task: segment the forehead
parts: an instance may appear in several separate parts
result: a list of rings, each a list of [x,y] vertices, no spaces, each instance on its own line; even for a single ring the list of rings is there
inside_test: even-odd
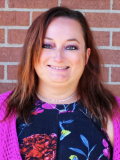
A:
[[[57,35],[59,38],[59,36],[61,37],[65,37],[65,36],[70,38],[74,38],[74,37],[76,38],[83,37],[83,33],[82,28],[80,24],[77,20],[71,18],[63,17],[59,17],[52,19],[52,20],[48,26],[47,30],[46,31],[45,36],[51,36],[53,37]]]

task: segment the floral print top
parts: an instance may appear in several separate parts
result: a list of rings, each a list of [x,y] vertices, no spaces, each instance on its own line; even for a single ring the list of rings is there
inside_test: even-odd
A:
[[[18,120],[18,118],[16,123],[18,139],[20,147],[20,152],[23,160],[112,160],[113,149],[105,132],[101,127],[100,122],[91,116],[88,115],[87,109],[83,106],[81,102],[77,102],[66,105],[60,105],[50,104],[43,102],[37,98],[35,102],[35,109],[31,110],[30,122],[26,125],[23,119]]]

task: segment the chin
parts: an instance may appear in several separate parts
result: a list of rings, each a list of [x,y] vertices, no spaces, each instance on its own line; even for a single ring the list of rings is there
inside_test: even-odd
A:
[[[67,80],[51,80],[52,83],[63,83],[67,82]]]
[[[71,78],[64,76],[58,76],[56,77],[51,77],[48,79],[52,82],[57,83],[62,83],[66,82]]]

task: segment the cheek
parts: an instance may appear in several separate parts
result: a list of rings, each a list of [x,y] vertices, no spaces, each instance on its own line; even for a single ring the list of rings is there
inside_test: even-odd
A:
[[[39,65],[41,66],[47,62],[51,57],[51,52],[45,51],[43,52],[42,52],[40,57],[39,60]]]
[[[76,67],[79,66],[80,67],[81,66],[83,69],[85,65],[85,55],[84,54],[80,54],[76,56],[71,57],[71,60]],[[82,66],[83,66],[83,67]]]
[[[39,78],[42,74],[41,70],[42,72],[41,67],[40,59],[39,61],[35,63],[34,67],[35,71]]]
[[[72,74],[73,73],[75,75],[73,76],[77,78],[75,79],[80,79],[80,78],[82,75],[84,71],[85,65],[85,55],[81,55],[83,56],[79,56],[73,59],[74,61],[74,65]]]
[[[80,79],[84,71],[85,67],[85,58],[80,58],[80,59],[76,61],[76,65],[74,70],[74,74],[75,73],[77,78]]]

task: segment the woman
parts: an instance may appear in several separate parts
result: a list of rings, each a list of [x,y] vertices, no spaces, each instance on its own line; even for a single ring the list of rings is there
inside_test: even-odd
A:
[[[92,35],[90,29],[84,16],[80,12],[71,10],[64,7],[55,7],[45,12],[35,19],[28,31],[23,48],[23,52],[18,73],[18,85],[13,91],[1,95],[0,100],[1,104],[0,121],[1,119],[0,128],[0,159],[8,160],[21,159],[59,160],[65,160],[69,159],[74,160],[112,160],[112,158],[116,160],[120,158],[120,129],[119,120],[120,122],[119,110],[120,100],[115,98],[113,94],[105,88],[101,82],[101,77],[100,62],[98,52],[95,47]]]

